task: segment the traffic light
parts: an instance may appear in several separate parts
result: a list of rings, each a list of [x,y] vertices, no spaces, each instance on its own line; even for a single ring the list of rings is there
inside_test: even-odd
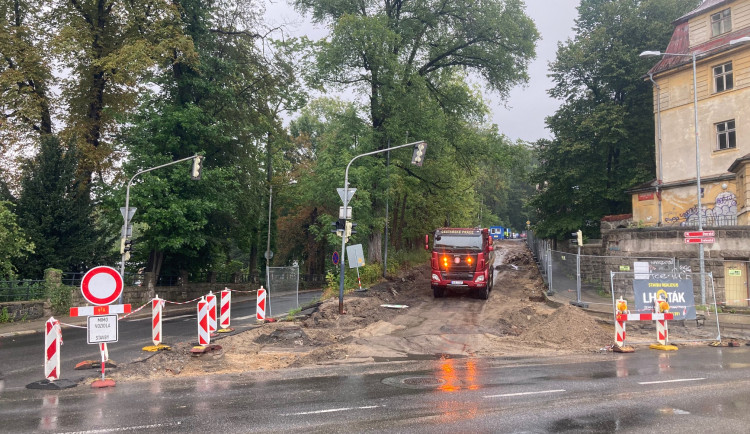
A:
[[[357,231],[353,229],[357,227],[357,223],[346,221],[345,226],[345,236],[349,238],[352,234],[356,234],[358,232]]]
[[[205,157],[200,155],[196,155],[193,160],[192,164],[191,173],[191,179],[196,180],[200,180],[202,176],[202,167],[203,161]]]
[[[573,244],[578,244],[576,245],[582,246],[583,244],[582,230],[578,230],[577,232],[571,233],[573,240],[572,239]]]
[[[124,252],[129,252],[133,250],[132,247],[133,240],[126,239],[124,242]]]
[[[427,142],[420,142],[415,145],[412,158],[411,163],[418,166],[422,166],[426,150]]]
[[[344,219],[340,219],[336,221],[331,223],[331,232],[337,234],[337,236],[344,236],[345,225],[345,221]]]

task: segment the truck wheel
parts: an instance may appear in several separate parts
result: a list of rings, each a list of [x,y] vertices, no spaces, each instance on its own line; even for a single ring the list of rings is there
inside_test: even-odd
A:
[[[444,295],[444,288],[438,287],[433,287],[433,294],[434,298],[442,298]]]
[[[486,286],[478,292],[478,298],[485,300],[487,300],[489,297],[490,290],[489,286]]]

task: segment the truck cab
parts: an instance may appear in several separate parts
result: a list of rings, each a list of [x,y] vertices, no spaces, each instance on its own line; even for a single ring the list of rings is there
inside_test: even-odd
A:
[[[442,297],[448,289],[458,292],[472,292],[478,297],[486,300],[493,285],[494,275],[493,267],[495,256],[492,239],[487,228],[440,228],[435,230],[433,239],[431,259],[431,285],[435,299]],[[425,247],[429,249],[429,243]]]

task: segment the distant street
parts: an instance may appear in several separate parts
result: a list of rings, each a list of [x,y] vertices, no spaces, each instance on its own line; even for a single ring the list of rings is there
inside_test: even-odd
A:
[[[0,419],[13,422],[12,432],[44,431],[89,433],[110,431],[143,432],[399,432],[451,433],[460,432],[707,432],[746,432],[749,422],[750,348],[712,348],[703,346],[683,348],[676,352],[659,352],[643,348],[632,354],[600,353],[582,358],[529,358],[453,359],[257,372],[231,376],[214,376],[119,384],[115,388],[98,390],[81,386],[64,391],[8,390],[0,396]]]
[[[43,329],[38,333],[4,338],[0,338],[0,372],[5,376],[5,389],[25,387],[26,384],[43,379],[43,356],[44,340]],[[147,306],[144,310],[148,316],[119,321],[119,341],[108,346],[110,359],[118,363],[128,363],[148,355],[140,348],[153,344],[151,338],[151,320],[150,311]],[[63,345],[61,349],[61,366],[62,378],[76,380],[85,376],[92,375],[92,371],[74,371],[75,364],[85,360],[99,360],[101,356],[96,345],[87,344],[86,328],[66,327],[63,332]],[[163,338],[165,344],[173,344],[179,342],[197,342],[198,333],[196,305],[193,303],[187,306],[166,305],[164,309]],[[233,302],[232,309],[231,326],[239,332],[255,326],[256,322],[256,299],[252,297]],[[272,314],[276,315],[285,313],[296,307],[297,300],[294,294],[275,296],[270,301]],[[299,304],[303,305],[319,297],[320,291],[299,293]]]

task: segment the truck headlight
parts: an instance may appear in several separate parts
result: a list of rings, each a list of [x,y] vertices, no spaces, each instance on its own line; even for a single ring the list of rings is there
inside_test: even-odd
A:
[[[440,279],[440,278],[437,274],[433,273],[432,274],[432,280],[435,281],[439,281]]]
[[[475,280],[475,282],[484,282],[485,278],[483,274],[481,275],[479,275]]]

